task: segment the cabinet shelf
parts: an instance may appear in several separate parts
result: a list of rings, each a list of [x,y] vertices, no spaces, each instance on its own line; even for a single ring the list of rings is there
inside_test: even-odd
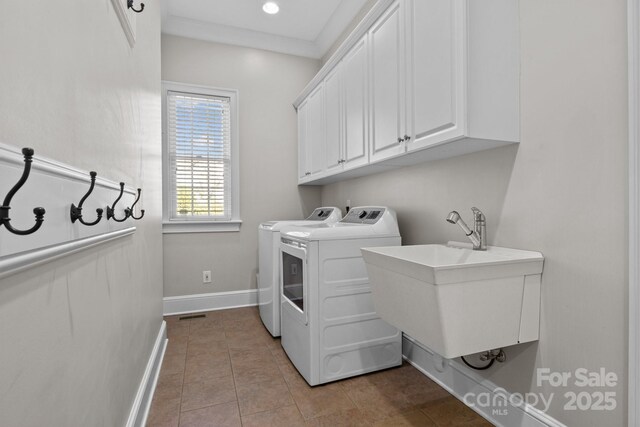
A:
[[[415,151],[409,154],[403,153],[375,163],[371,163],[336,174],[329,174],[322,176],[318,176],[312,179],[299,183],[299,185],[325,185],[349,179],[370,175],[404,167],[436,160],[440,160],[457,156],[491,149],[509,145],[517,144],[518,142],[467,138],[461,138],[454,141],[449,141],[433,146]]]

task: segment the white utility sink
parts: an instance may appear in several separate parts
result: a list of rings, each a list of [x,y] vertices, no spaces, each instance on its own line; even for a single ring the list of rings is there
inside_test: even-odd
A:
[[[385,320],[444,357],[451,358],[526,342],[537,340],[539,332],[540,286],[544,259],[542,253],[490,246],[486,251],[473,251],[468,244],[451,242],[444,244],[368,248],[362,249],[370,280],[376,312]]]

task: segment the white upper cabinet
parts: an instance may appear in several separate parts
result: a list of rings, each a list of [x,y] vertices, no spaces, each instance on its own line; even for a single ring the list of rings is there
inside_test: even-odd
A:
[[[323,87],[321,84],[309,97],[308,105],[307,124],[307,163],[311,177],[321,174],[324,170],[325,158],[325,151],[324,147],[325,139],[324,116],[324,94]]]
[[[344,140],[342,158],[343,168],[348,169],[364,165],[369,162],[368,116],[367,89],[368,78],[367,73],[367,41],[366,36],[358,42],[345,57],[341,63],[342,79],[343,130]]]
[[[519,142],[519,0],[380,0],[307,87],[294,104],[298,109],[301,143],[302,183],[323,184],[392,168],[479,151]]]
[[[407,43],[407,97],[408,125],[411,130],[406,142],[409,147],[420,147],[463,135],[463,130],[459,125],[463,118],[463,90],[462,67],[464,63],[461,34],[462,27],[455,25],[460,18],[459,1],[425,0],[410,0],[406,3],[409,10],[406,21]]]
[[[520,67],[519,2],[511,0],[484,0],[480,2],[470,0],[462,2],[464,13],[468,21],[466,36],[467,46],[466,105],[467,123],[466,136],[476,139],[512,142],[520,142],[520,97]]]
[[[343,141],[342,126],[343,124],[341,95],[342,91],[341,76],[341,66],[339,63],[327,76],[324,80],[324,92],[325,101],[324,105],[325,129],[325,145],[326,149],[325,164],[325,168],[328,174],[337,169],[342,169],[342,164],[343,152],[342,147]]]
[[[306,101],[298,107],[299,157],[299,181],[307,181],[315,179],[322,175],[325,170],[325,145],[324,112],[324,89],[323,85],[318,85],[310,95]],[[302,114],[300,111],[302,106]]]
[[[339,64],[328,73],[324,80],[324,103],[325,155],[325,173],[330,174],[367,164],[369,162],[368,153],[369,146],[368,141],[367,66],[367,46],[365,37],[358,42],[345,56]]]
[[[406,143],[408,151],[426,148],[462,138],[485,140],[487,149],[499,145],[499,141],[510,142],[519,142],[519,57],[518,2],[510,0],[485,0],[481,2],[466,0],[406,0],[408,11],[406,19],[407,49],[407,104],[409,137]],[[457,144],[451,155],[474,151],[469,149],[474,143],[470,142],[465,146]],[[497,141],[493,145],[487,141]]]
[[[371,150],[370,157],[371,161],[381,160],[402,153],[404,149],[404,109],[405,97],[403,84],[404,60],[404,40],[402,20],[402,14],[404,2],[396,1],[389,9],[373,26],[369,31],[370,51],[370,72],[371,76],[370,91]]]
[[[304,181],[310,174],[307,165],[307,109],[308,103],[305,101],[299,105],[297,110],[298,138],[298,178],[299,182]]]

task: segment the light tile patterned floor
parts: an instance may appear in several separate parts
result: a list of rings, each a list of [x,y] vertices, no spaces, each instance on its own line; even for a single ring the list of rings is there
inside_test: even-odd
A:
[[[147,425],[148,427],[263,426],[439,426],[492,426],[489,423],[407,363],[400,367],[311,388],[298,373],[281,348],[279,339],[273,339],[261,323],[257,309],[253,307],[204,313],[207,317],[183,320],[176,316],[166,317],[169,341]]]

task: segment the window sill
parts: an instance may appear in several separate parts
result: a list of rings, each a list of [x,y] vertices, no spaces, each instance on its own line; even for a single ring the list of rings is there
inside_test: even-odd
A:
[[[231,220],[229,221],[173,221],[169,222],[167,221],[163,222],[163,234],[192,233],[232,232],[239,232],[242,221],[240,220]]]

